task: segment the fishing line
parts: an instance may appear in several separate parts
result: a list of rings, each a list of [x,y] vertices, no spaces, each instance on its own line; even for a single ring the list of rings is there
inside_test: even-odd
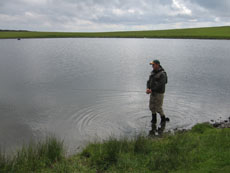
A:
[[[123,93],[121,92],[132,93],[145,93],[145,90],[131,90],[115,89],[100,89],[84,88],[68,88],[68,87],[63,90],[71,90],[84,91],[88,91],[103,92],[119,92]],[[49,88],[44,88],[47,90],[58,90],[58,88],[48,87]]]

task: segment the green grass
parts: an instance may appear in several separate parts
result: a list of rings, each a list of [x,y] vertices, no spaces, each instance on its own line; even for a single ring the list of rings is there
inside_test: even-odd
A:
[[[22,32],[24,31],[18,32],[7,32],[1,31],[0,34],[0,38],[4,39],[9,38],[58,38],[79,37],[85,37],[118,38],[184,38],[191,39],[189,38],[198,39],[230,39],[230,26],[223,26],[221,27],[216,27],[198,28],[182,29],[160,30],[146,31],[142,31],[110,32]]]
[[[64,159],[64,155],[63,142],[58,141],[55,137],[49,137],[51,138],[47,138],[44,142],[39,142],[36,144],[31,143],[27,146],[23,146],[21,150],[17,151],[17,153],[12,157],[6,156],[6,154],[0,152],[0,173],[7,172],[38,172],[44,168],[46,168],[51,167],[54,163],[59,162]]]
[[[185,132],[179,132],[174,135],[164,134],[160,137],[149,137],[144,135],[140,135],[130,139],[125,138],[119,139],[111,138],[102,142],[97,142],[89,144],[82,152],[68,157],[63,156],[62,152],[55,152],[57,147],[52,147],[50,148],[54,154],[47,154],[49,150],[46,150],[45,154],[32,154],[32,156],[28,156],[31,149],[23,149],[14,159],[7,159],[4,155],[0,155],[0,172],[82,172],[138,172],[147,172],[145,173],[156,172],[190,173],[223,172],[230,172],[230,128],[221,129],[217,129],[208,124],[198,124],[189,131]],[[56,140],[55,145],[62,146],[61,143]],[[39,153],[39,149],[35,149],[33,153]],[[46,142],[44,146],[47,146],[51,142]],[[34,148],[40,148],[41,144]],[[62,151],[60,148],[58,151]]]

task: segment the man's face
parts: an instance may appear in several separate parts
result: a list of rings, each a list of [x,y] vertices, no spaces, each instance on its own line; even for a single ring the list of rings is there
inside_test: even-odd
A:
[[[153,64],[152,66],[154,70],[158,70],[159,66],[158,64]]]

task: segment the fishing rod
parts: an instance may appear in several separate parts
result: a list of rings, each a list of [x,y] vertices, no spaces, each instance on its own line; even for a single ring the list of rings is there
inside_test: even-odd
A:
[[[145,91],[137,90],[123,90],[109,89],[87,89],[79,88],[75,88],[71,90],[85,91],[95,91],[104,92],[102,91],[109,92],[123,92],[138,93],[145,93]]]

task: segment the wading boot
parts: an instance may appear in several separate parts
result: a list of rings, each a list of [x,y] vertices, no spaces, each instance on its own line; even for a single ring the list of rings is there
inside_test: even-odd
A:
[[[164,114],[162,117],[161,115],[161,124],[165,123],[166,121],[169,122],[170,120],[167,116],[166,118]]]
[[[156,124],[157,120],[157,118],[156,114],[152,114],[152,118],[151,123]]]
[[[166,122],[166,117],[165,116],[161,116],[161,122],[160,123],[162,124]]]

